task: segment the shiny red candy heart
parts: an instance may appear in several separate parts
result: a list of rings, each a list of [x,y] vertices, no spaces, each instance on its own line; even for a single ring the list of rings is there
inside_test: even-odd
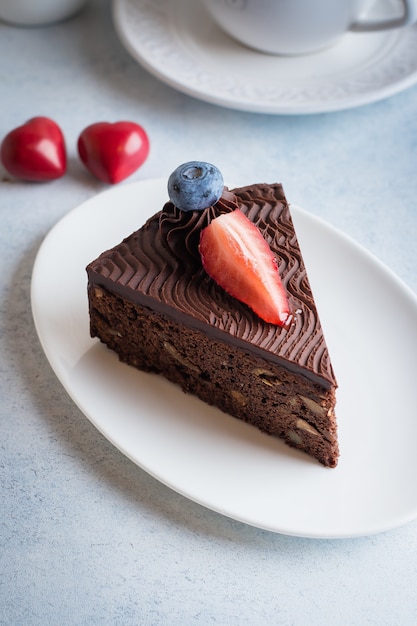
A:
[[[112,184],[122,181],[138,169],[145,161],[149,152],[149,140],[146,132],[141,126],[135,123],[126,121],[120,121],[115,123],[101,122],[90,125],[83,130],[78,139],[78,152],[81,160],[89,171],[100,180]]]
[[[65,174],[67,161],[64,136],[59,126],[52,120],[46,117],[34,117],[21,126],[16,128],[8,133],[3,140],[0,153],[2,162],[6,170],[12,175],[27,181],[50,181],[61,177]]]

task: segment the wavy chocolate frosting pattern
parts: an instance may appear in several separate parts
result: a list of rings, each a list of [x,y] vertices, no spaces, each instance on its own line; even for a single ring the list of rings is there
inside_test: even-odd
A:
[[[225,192],[217,204],[202,212],[182,212],[168,202],[161,211],[148,220],[144,226],[111,250],[104,253],[87,267],[90,284],[98,284],[142,306],[148,306],[221,340],[227,332],[228,340],[246,350],[268,358],[327,387],[337,384],[334,374],[286,199],[281,185],[258,184]],[[281,276],[288,293],[293,312],[293,319],[289,328],[283,328],[264,322],[245,305],[230,296],[208,276],[201,265],[198,249],[199,233],[217,214],[236,209],[236,200],[238,206],[260,229],[277,259]]]
[[[182,257],[187,264],[190,254],[200,264],[200,256],[198,248],[201,230],[210,224],[211,220],[223,213],[230,212],[238,208],[236,196],[225,188],[221,197],[214,207],[212,206],[203,211],[182,211],[169,202],[164,207],[160,215],[159,222],[161,238],[174,257],[181,259]]]

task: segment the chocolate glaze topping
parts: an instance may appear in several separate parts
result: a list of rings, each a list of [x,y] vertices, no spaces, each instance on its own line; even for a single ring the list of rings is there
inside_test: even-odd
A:
[[[236,189],[231,193],[226,190],[217,204],[204,211],[182,212],[169,202],[141,228],[112,249],[102,254],[87,267],[90,285],[99,285],[142,306],[148,306],[220,340],[225,339],[247,351],[265,357],[326,387],[337,385],[293,225],[288,205],[281,185],[260,184]],[[215,217],[223,212],[235,210],[237,206],[258,226],[276,256],[281,277],[287,290],[294,315],[290,327],[284,328],[264,322],[244,304],[230,296],[207,275],[202,266],[198,250],[200,231]]]
[[[202,211],[183,211],[174,206],[171,202],[167,202],[160,213],[159,222],[161,240],[175,257],[182,259],[186,262],[190,262],[190,256],[201,265],[200,256],[198,248],[201,230],[210,224],[211,220],[223,213],[230,212],[238,208],[236,196],[225,188],[221,197],[216,204]]]

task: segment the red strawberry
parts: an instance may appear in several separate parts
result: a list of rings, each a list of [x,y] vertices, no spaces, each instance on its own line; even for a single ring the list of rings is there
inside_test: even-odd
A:
[[[200,252],[204,269],[225,291],[250,307],[256,314],[267,322],[283,326],[290,321],[290,308],[287,295],[280,278],[276,260],[268,244],[257,227],[239,210],[221,215],[213,220],[200,234]]]

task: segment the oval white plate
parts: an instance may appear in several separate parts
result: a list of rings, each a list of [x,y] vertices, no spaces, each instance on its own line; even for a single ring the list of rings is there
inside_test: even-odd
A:
[[[349,33],[331,48],[316,54],[293,58],[267,55],[246,48],[225,35],[208,16],[198,0],[114,0],[113,11],[115,27],[123,44],[133,57],[151,73],[164,82],[184,93],[214,104],[247,111],[274,114],[316,113],[339,110],[361,105],[385,98],[417,83],[417,26],[401,30],[372,33]],[[390,16],[398,3],[394,0],[380,0]]]
[[[338,413],[341,456],[338,468],[329,471],[303,453],[290,449],[284,444],[184,393],[160,377],[138,371],[119,362],[116,355],[89,337],[85,266],[101,253],[135,230],[166,201],[166,181],[155,180],[118,186],[94,197],[69,213],[48,234],[38,252],[32,276],[32,310],[39,338],[54,371],[71,397],[96,427],[131,460],[165,484],[190,499],[234,519],[275,532],[311,537],[343,537],[375,533],[399,525],[417,517],[417,493],[414,486],[417,472],[415,401],[415,348],[417,344],[417,298],[391,272],[350,239],[301,209],[293,208],[293,216],[339,382]]]

